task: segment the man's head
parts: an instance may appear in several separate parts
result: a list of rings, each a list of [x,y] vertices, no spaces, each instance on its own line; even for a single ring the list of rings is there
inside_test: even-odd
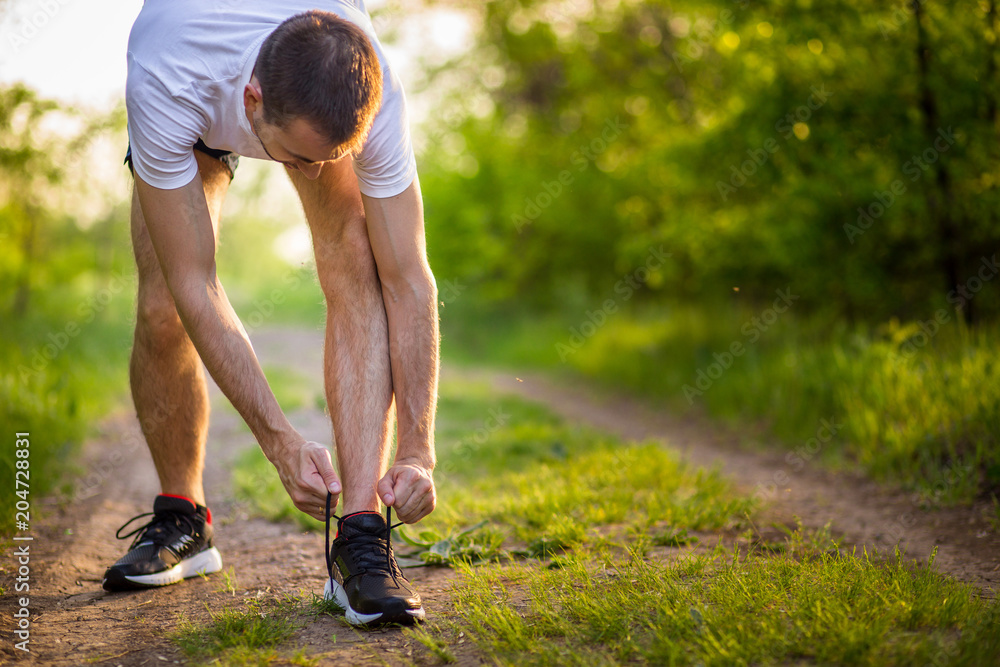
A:
[[[331,13],[313,10],[288,19],[265,39],[256,62],[253,78],[244,91],[246,113],[266,152],[274,159],[307,173],[314,170],[317,176],[320,168],[309,169],[313,164],[341,157],[359,149],[365,140],[381,101],[382,85],[381,65],[370,41],[361,29]]]

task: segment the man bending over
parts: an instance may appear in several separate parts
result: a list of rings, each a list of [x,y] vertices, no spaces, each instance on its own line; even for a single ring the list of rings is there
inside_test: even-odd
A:
[[[438,358],[436,287],[426,259],[421,198],[401,85],[388,65],[361,0],[146,0],[129,37],[127,94],[129,149],[126,158],[135,178],[131,212],[132,240],[138,269],[138,313],[130,370],[132,396],[162,487],[149,522],[126,536],[137,535],[130,551],[107,570],[102,586],[110,591],[166,585],[222,566],[202,485],[209,407],[202,362],[249,426],[298,509],[327,522],[328,493],[343,505],[329,559],[332,574],[325,593],[343,605],[352,624],[411,622],[424,616],[420,601],[394,561],[380,500],[407,523],[417,522],[435,508],[433,438]],[[325,384],[341,479],[325,446],[305,440],[288,422],[268,385],[247,336],[216,275],[215,254],[220,212],[239,155],[282,162],[300,197],[311,231],[319,280],[326,299]],[[390,466],[388,460],[394,401],[398,434],[397,453]]]

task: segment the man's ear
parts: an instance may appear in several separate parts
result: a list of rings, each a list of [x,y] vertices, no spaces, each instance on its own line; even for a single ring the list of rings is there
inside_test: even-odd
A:
[[[252,116],[262,105],[262,94],[259,83],[255,77],[252,77],[250,81],[246,85],[244,89],[244,104],[247,115]]]

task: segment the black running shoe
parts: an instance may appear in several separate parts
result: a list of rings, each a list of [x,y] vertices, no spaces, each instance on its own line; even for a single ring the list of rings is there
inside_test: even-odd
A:
[[[120,591],[149,588],[172,584],[197,575],[218,572],[222,567],[221,555],[212,545],[213,530],[209,509],[179,496],[158,495],[154,502],[154,511],[133,517],[115,533],[120,540],[136,535],[128,553],[107,569],[102,584],[106,591]],[[121,531],[137,520],[151,515],[149,522],[122,536]]]
[[[329,539],[330,517],[330,501],[328,496],[327,513],[327,561],[329,576],[324,591],[324,598],[336,601],[345,611],[347,621],[353,625],[411,624],[423,620],[425,615],[420,598],[403,575],[395,560],[390,540],[391,509],[387,509],[388,521],[376,512],[361,512],[338,518],[338,533],[331,548]]]

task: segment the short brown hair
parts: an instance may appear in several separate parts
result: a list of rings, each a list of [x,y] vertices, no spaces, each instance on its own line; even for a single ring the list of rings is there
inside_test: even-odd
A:
[[[332,144],[355,152],[364,142],[381,102],[382,86],[381,64],[369,38],[359,27],[329,12],[314,10],[288,18],[265,39],[256,62],[255,73],[261,86],[264,120],[283,129],[295,118],[305,119]]]

